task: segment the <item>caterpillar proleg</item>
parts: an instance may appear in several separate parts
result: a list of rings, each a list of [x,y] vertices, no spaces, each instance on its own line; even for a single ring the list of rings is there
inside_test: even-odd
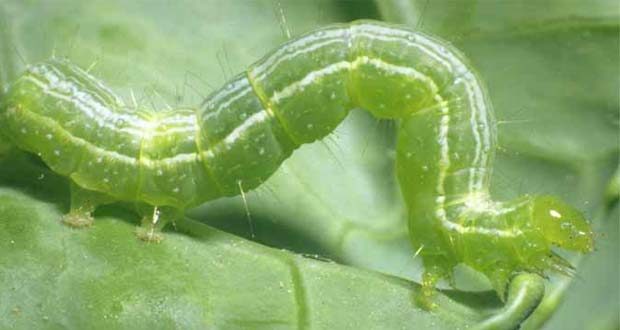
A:
[[[548,269],[570,274],[572,265],[551,251],[552,246],[583,252],[593,250],[593,238],[589,224],[576,209],[551,196],[524,196],[508,202],[494,202],[488,194],[496,141],[495,124],[490,101],[481,80],[461,53],[443,41],[421,33],[378,22],[358,21],[323,28],[291,40],[248,68],[212,94],[198,107],[161,112],[130,108],[94,77],[67,61],[54,59],[32,66],[13,83],[3,97],[0,109],[0,127],[17,147],[37,154],[55,171],[70,178],[76,191],[71,211],[64,221],[74,225],[89,225],[90,214],[98,205],[112,201],[137,201],[153,206],[140,236],[151,241],[158,236],[156,231],[185,209],[219,197],[238,195],[240,186],[249,191],[264,182],[297,147],[324,137],[338,126],[352,108],[363,108],[377,117],[398,120],[396,169],[399,183],[409,211],[408,219],[411,241],[425,264],[424,293],[429,296],[438,279],[451,277],[452,269],[461,262],[486,275],[502,299],[510,279],[520,272],[544,273]]]

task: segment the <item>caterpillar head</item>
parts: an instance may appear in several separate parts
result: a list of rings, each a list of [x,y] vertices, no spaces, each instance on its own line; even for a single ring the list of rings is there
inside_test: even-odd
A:
[[[549,196],[539,196],[534,199],[533,210],[533,216],[536,222],[542,230],[545,238],[552,244],[561,248],[585,253],[593,251],[593,233],[590,225],[581,212],[566,203],[555,197]]]

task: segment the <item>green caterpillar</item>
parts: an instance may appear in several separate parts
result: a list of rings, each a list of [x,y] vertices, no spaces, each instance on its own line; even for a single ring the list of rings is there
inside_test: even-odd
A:
[[[114,201],[137,201],[156,207],[138,235],[143,239],[158,240],[157,230],[190,207],[224,196],[232,196],[260,186],[299,145],[323,138],[337,127],[352,108],[364,108],[377,117],[398,120],[397,156],[396,163],[398,179],[409,211],[410,238],[425,266],[423,281],[424,295],[430,295],[438,279],[451,277],[452,269],[461,262],[485,274],[502,298],[510,279],[520,272],[544,273],[548,269],[570,274],[571,264],[552,252],[552,246],[583,252],[593,250],[593,238],[589,224],[578,211],[552,196],[525,196],[509,202],[495,202],[489,196],[489,185],[495,148],[495,124],[489,99],[481,81],[460,52],[446,43],[424,34],[377,22],[359,21],[323,28],[290,41],[250,67],[206,99],[200,107],[163,112],[129,108],[97,79],[66,61],[54,59],[31,67],[9,87],[0,107],[0,126],[19,148],[38,154],[54,171],[71,178],[74,185],[71,210],[64,220],[74,226],[90,225],[92,212],[98,205]]]

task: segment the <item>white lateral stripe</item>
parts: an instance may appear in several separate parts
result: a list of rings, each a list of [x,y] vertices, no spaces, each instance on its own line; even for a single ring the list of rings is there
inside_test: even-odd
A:
[[[95,84],[98,88],[106,93],[111,97],[112,97],[117,104],[122,106],[124,104],[123,100],[116,95],[113,91],[106,86],[98,79],[94,77],[87,72],[83,70],[79,67],[75,65],[67,65],[68,69],[79,75],[85,76],[88,79]]]
[[[246,119],[242,124],[237,127],[230,133],[224,138],[223,142],[226,144],[232,144],[247,130],[251,127],[266,120],[269,116],[265,110],[261,110]]]
[[[78,75],[86,78],[84,79],[96,80],[92,77],[74,70],[73,66],[69,66],[69,70],[73,71],[75,75],[67,75],[60,71],[56,66],[50,65],[44,65],[42,66],[35,66],[30,68],[30,72],[40,75],[48,79],[52,77],[58,81],[63,82],[69,81],[73,84],[77,86],[77,89],[87,94],[92,98],[99,100],[102,103],[106,103],[111,100],[105,100],[100,93],[93,92],[83,84],[77,80]],[[116,103],[117,105],[122,106],[123,102],[107,88],[104,87],[100,89],[112,99],[111,101]]]
[[[277,91],[269,98],[269,103],[276,104],[282,100],[293,96],[319,79],[344,70],[354,69],[364,64],[369,64],[390,74],[397,75],[402,75],[426,82],[431,87],[431,92],[435,93],[438,91],[438,87],[431,78],[412,68],[388,63],[379,59],[366,56],[359,56],[351,62],[347,61],[340,61],[327,66],[318,70],[312,71],[308,73],[300,80],[296,81]]]
[[[283,99],[285,99],[293,96],[303,89],[317,80],[323,77],[340,71],[345,69],[349,69],[351,65],[348,61],[340,61],[327,66],[318,70],[309,72],[305,77],[298,81],[296,81],[285,87],[281,90],[273,93],[269,100],[270,103],[275,104],[279,103]]]
[[[402,42],[408,46],[416,48],[423,52],[427,56],[443,66],[450,72],[454,72],[457,67],[462,66],[462,61],[450,50],[434,42],[424,35],[410,31],[394,29],[389,29],[384,27],[373,25],[359,24],[345,28],[321,31],[307,36],[279,49],[258,66],[252,69],[252,75],[258,79],[263,79],[268,75],[274,72],[280,62],[286,62],[299,56],[336,43],[343,43],[348,39],[354,39],[359,36],[384,41],[393,41]],[[315,41],[325,39],[324,41],[318,42]],[[295,49],[291,53],[290,49]]]
[[[153,120],[144,120],[137,114],[124,114],[113,111],[99,101],[93,99],[91,95],[81,91],[79,87],[71,83],[56,82],[47,84],[33,76],[26,76],[22,78],[35,84],[41,88],[42,92],[53,97],[58,98],[73,104],[84,114],[95,121],[100,127],[104,127],[111,130],[124,132],[136,136],[141,136],[144,134],[151,136],[159,136],[167,134],[169,132],[192,132],[194,128],[187,124],[193,124],[195,115],[187,111],[164,117],[157,117],[157,113],[153,114]],[[158,129],[163,125],[179,125],[179,127],[169,128],[162,131]],[[56,90],[58,89],[70,92],[69,96]],[[129,124],[133,126],[118,126]],[[52,76],[46,76],[48,79]]]
[[[506,237],[516,237],[524,234],[521,230],[503,230],[492,228],[486,228],[471,226],[464,226],[460,224],[442,219],[442,225],[448,230],[457,232],[460,234],[478,234],[491,236]]]
[[[480,167],[481,142],[481,138],[478,129],[477,107],[474,101],[475,96],[473,95],[474,91],[471,90],[471,86],[469,81],[464,81],[465,86],[471,108],[470,125],[474,137],[475,145],[475,151],[473,163],[472,167]],[[472,171],[469,182],[469,191],[472,192],[475,190],[475,182],[479,182],[479,179],[477,177],[477,171]]]
[[[77,146],[83,146],[94,153],[98,155],[103,155],[108,157],[113,158],[121,162],[133,165],[137,163],[136,158],[131,157],[121,154],[117,152],[104,149],[95,146],[91,143],[81,138],[77,137],[73,135],[69,132],[63,129],[61,125],[55,120],[51,118],[43,116],[39,114],[31,112],[27,115],[37,117],[41,120],[48,122],[48,125],[53,126],[57,126],[60,128],[61,134],[63,134],[69,139],[71,143]]]
[[[111,111],[105,106],[80,92],[80,95],[69,96],[53,90],[46,84],[31,76],[21,78],[30,81],[41,87],[43,93],[47,94],[73,104],[84,114],[95,121],[101,127],[105,127],[114,130],[124,131],[130,134],[141,136],[142,132],[152,126],[151,122],[146,122],[135,116],[115,113]],[[126,123],[138,124],[133,127],[118,127],[112,123],[119,121]],[[109,118],[112,120],[104,120]]]
[[[172,157],[165,158],[154,160],[150,158],[142,156],[138,162],[137,158],[121,154],[117,152],[94,146],[92,143],[76,136],[65,130],[58,122],[51,118],[34,113],[28,112],[32,115],[43,119],[61,128],[62,134],[65,134],[70,141],[75,145],[80,145],[84,146],[91,152],[97,155],[101,155],[108,158],[112,158],[120,162],[132,165],[140,164],[149,167],[154,167],[164,165],[171,165],[184,162],[197,161],[199,157],[197,152],[193,153],[188,153],[178,154]],[[253,126],[266,120],[269,116],[265,109],[247,118],[241,125],[236,128],[221,142],[230,144],[240,137],[243,132]],[[207,150],[204,154],[208,156],[213,154],[211,150]],[[195,131],[195,126],[192,126],[191,130]],[[64,97],[62,94],[58,97]],[[217,147],[213,146],[211,149]]]
[[[229,106],[236,101],[245,96],[252,90],[251,86],[246,82],[249,82],[245,79],[236,82],[230,89],[222,89],[216,94],[212,96],[213,98],[208,101],[208,105],[206,105],[207,112],[202,113],[203,118],[208,118],[218,114]],[[226,97],[230,97],[226,101],[222,102]],[[241,92],[232,93],[239,90],[241,90]],[[217,108],[213,106],[217,104]]]
[[[306,54],[329,45],[344,42],[344,40],[336,39],[328,39],[322,42],[313,43],[309,47],[304,45],[308,43],[312,43],[313,39],[308,40],[303,40],[304,42],[303,46],[292,52],[280,49],[258,66],[252,69],[253,73],[252,75],[258,79],[263,79],[268,75],[272,74],[278,66],[281,61],[287,61],[301,55]],[[329,31],[326,36],[335,37],[344,35],[347,33],[334,33],[335,31]]]
[[[445,67],[450,70],[454,69],[454,64],[462,62],[451,51],[439,45],[435,42],[431,42],[425,35],[411,31],[395,29],[390,29],[375,25],[353,25],[351,28],[353,38],[357,35],[362,35],[368,38],[386,41],[396,41],[403,42],[410,46],[417,48],[440,63]],[[441,57],[442,54],[444,58]]]
[[[377,68],[382,69],[386,72],[391,74],[395,74],[402,75],[426,82],[431,88],[431,92],[435,94],[438,90],[437,86],[433,80],[429,76],[425,75],[411,67],[402,66],[389,63],[384,61],[377,58],[373,58],[366,56],[361,56],[352,61],[352,66],[355,68],[362,64],[371,64]]]
[[[107,158],[112,158],[120,162],[130,165],[137,165],[138,163],[143,163],[143,165],[151,167],[159,166],[162,164],[170,165],[181,162],[193,161],[197,160],[198,155],[195,153],[191,153],[179,154],[172,157],[155,160],[145,157],[141,157],[139,162],[137,158],[121,154],[117,152],[94,146],[92,143],[81,138],[75,136],[63,129],[58,122],[51,118],[42,116],[38,114],[30,112],[29,114],[40,118],[56,126],[61,127],[62,134],[64,134],[71,142],[73,144],[77,146],[83,146],[89,150],[92,153],[99,156],[103,156]]]

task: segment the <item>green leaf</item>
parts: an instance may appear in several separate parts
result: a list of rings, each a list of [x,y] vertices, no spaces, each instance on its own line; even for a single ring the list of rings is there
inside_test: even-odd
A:
[[[269,329],[305,328],[372,329],[399,328],[410,325],[422,328],[451,328],[475,324],[500,304],[491,295],[477,295],[476,300],[487,302],[471,308],[460,303],[459,293],[437,296],[439,307],[432,313],[424,311],[415,305],[413,298],[419,287],[415,284],[402,279],[305,257],[285,251],[265,247],[217,230],[188,219],[178,222],[161,244],[150,244],[137,240],[133,232],[138,221],[135,215],[116,207],[105,208],[97,214],[97,224],[88,230],[71,229],[61,224],[60,219],[67,206],[68,182],[33,161],[29,155],[13,152],[0,159],[0,271],[0,328],[22,329],[43,328],[120,328],[133,329],[178,328]]]
[[[393,127],[356,110],[336,132],[322,142],[304,146],[262,187],[246,196],[254,230],[249,226],[242,198],[229,198],[211,202],[188,214],[194,219],[274,248],[267,248],[188,219],[176,225],[161,245],[144,245],[132,237],[136,216],[115,206],[101,211],[93,228],[78,232],[61,226],[58,219],[68,206],[67,182],[14,153],[4,155],[0,170],[0,327],[33,328],[145,328],[149,327],[294,328],[301,324],[316,328],[451,328],[472,326],[502,306],[492,293],[447,292],[438,296],[439,310],[433,313],[421,311],[412,303],[420,268],[409,246],[405,224],[405,211],[393,173]],[[475,7],[449,5],[449,1],[413,15],[433,24],[440,14],[450,13],[436,33],[461,46],[486,79],[500,120],[512,122],[500,125],[501,152],[496,169],[494,195],[505,198],[526,192],[547,192],[563,196],[592,215],[603,214],[601,202],[606,180],[617,165],[618,110],[617,25],[596,15],[612,13],[606,7],[556,4],[557,10],[547,10],[527,29],[511,30],[512,24],[530,16],[509,6],[500,10],[481,2]],[[2,2],[7,26],[0,35],[0,72],[9,77],[27,64],[52,56],[67,56],[87,69],[110,85],[130,103],[133,93],[138,103],[159,107],[195,104],[230,77],[286,40],[287,30],[293,35],[336,21],[380,17],[371,1],[180,1],[11,1]],[[460,289],[483,290],[487,284],[466,270]],[[461,21],[463,10],[475,13],[471,29]],[[280,249],[313,255],[340,263],[308,259]],[[566,19],[585,9],[592,21]],[[601,248],[609,252],[619,240],[613,239]],[[560,289],[569,283],[564,279],[554,279]],[[546,27],[550,19],[565,22]],[[552,293],[552,306],[560,299]],[[483,23],[492,16],[494,24]]]

